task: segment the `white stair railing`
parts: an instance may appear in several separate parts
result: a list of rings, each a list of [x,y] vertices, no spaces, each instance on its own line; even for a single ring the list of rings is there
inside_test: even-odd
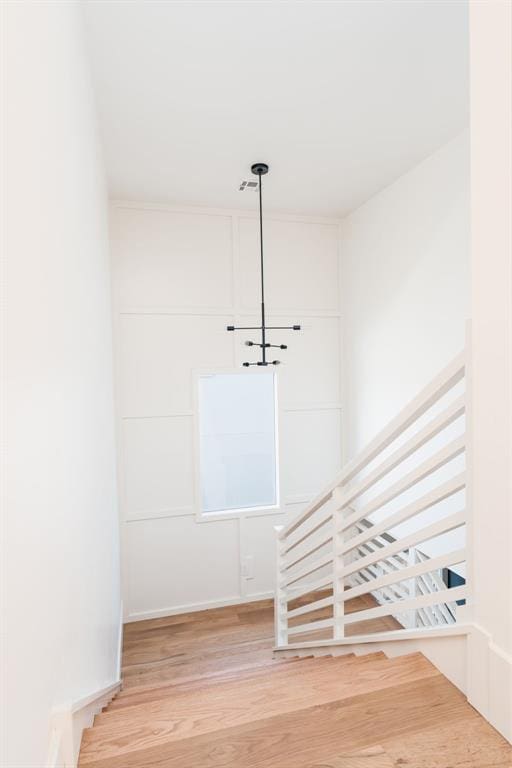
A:
[[[466,511],[463,497],[466,485],[464,458],[466,447],[465,394],[466,356],[462,354],[443,370],[338,476],[303,512],[285,526],[277,528],[276,646],[282,647],[320,640],[338,640],[355,635],[361,640],[373,631],[413,627],[420,631],[453,624],[457,619],[456,602],[467,599],[469,584],[449,589],[441,579],[442,570],[466,561],[465,531]]]
[[[369,584],[373,596],[379,604],[403,598],[435,593],[447,588],[442,579],[441,570],[430,564],[431,571],[422,573],[405,583],[401,582],[375,589],[372,584],[372,578],[382,574],[395,572],[406,565],[413,566],[421,562],[426,562],[431,559],[418,549],[412,546],[402,555],[388,557],[380,564],[371,566],[356,573],[352,579],[353,586],[360,584]],[[404,627],[411,628],[426,626],[438,626],[454,624],[456,620],[456,603],[450,602],[411,611],[407,614],[393,614],[394,618]],[[397,540],[389,534],[385,533],[369,540],[357,550],[361,557],[373,552],[377,552],[388,543],[392,543]],[[372,528],[372,523],[363,519],[356,527],[359,533]],[[365,590],[358,593],[364,594]]]

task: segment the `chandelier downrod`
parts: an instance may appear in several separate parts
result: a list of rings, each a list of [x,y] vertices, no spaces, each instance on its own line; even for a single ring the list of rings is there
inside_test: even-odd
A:
[[[268,166],[264,164],[252,165],[251,171],[259,175],[258,193],[259,191],[259,215],[260,237],[260,266],[261,288],[261,313],[262,339],[261,343],[262,355],[262,364],[266,365],[266,340],[265,317],[264,288],[264,264],[263,241],[262,199],[262,175],[268,173]]]
[[[271,344],[266,341],[266,333],[270,330],[292,330],[296,331],[301,330],[301,325],[283,326],[266,326],[265,307],[264,274],[263,222],[262,209],[262,176],[268,173],[269,169],[268,165],[264,163],[256,163],[251,166],[252,173],[258,176],[259,210],[260,257],[261,304],[261,325],[257,326],[241,327],[227,326],[227,331],[246,330],[259,330],[261,333],[261,343],[249,341],[245,342],[246,346],[256,346],[260,348],[262,353],[262,357],[261,361],[253,362],[244,362],[243,367],[276,365],[281,364],[279,360],[268,361],[266,352],[270,348],[287,349],[287,345],[283,344]]]

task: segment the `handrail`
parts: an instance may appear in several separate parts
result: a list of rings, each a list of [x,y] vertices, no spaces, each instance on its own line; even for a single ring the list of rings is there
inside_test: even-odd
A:
[[[310,634],[335,641],[343,639],[346,625],[393,615],[406,628],[452,626],[456,619],[456,600],[466,599],[471,585],[448,589],[440,577],[441,569],[466,561],[470,549],[460,544],[428,558],[416,547],[423,542],[440,539],[450,532],[464,527],[467,521],[466,512],[455,497],[466,488],[466,471],[460,471],[461,456],[466,452],[466,432],[454,437],[450,427],[466,414],[465,396],[454,392],[450,401],[429,418],[429,411],[465,377],[467,365],[466,354],[462,353],[440,372],[336,477],[299,515],[285,526],[276,527],[277,539],[276,646],[284,649],[289,643],[310,645]],[[449,504],[444,515],[425,518],[425,512]],[[396,538],[395,528],[407,523],[406,534]],[[360,601],[364,595],[365,604],[344,607],[348,601]],[[399,444],[394,442],[410,429]],[[296,623],[298,617],[304,617],[304,624]],[[449,477],[452,467],[456,467],[456,473]]]

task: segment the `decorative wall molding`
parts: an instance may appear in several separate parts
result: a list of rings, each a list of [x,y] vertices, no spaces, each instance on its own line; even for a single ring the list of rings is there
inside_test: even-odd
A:
[[[118,200],[111,203],[112,227],[114,350],[116,377],[116,426],[119,449],[119,493],[123,535],[123,591],[128,621],[241,602],[267,595],[273,586],[274,571],[268,556],[269,534],[276,518],[292,513],[313,496],[302,492],[323,483],[328,464],[334,472],[342,458],[340,418],[342,394],[341,373],[342,315],[340,304],[339,219],[272,213],[264,218],[273,224],[276,252],[274,292],[268,317],[288,319],[292,315],[302,321],[306,346],[289,359],[297,374],[291,377],[284,365],[279,372],[281,496],[280,507],[197,515],[198,487],[195,479],[193,493],[187,492],[188,476],[197,463],[196,405],[186,391],[184,375],[190,370],[191,394],[194,369],[238,368],[244,358],[243,340],[223,338],[224,324],[253,325],[239,321],[260,317],[247,269],[252,272],[252,231],[258,211],[152,204]],[[182,589],[176,582],[173,562],[179,554],[171,543],[180,532],[184,551],[192,557],[195,544],[211,537],[212,550],[224,549],[224,563],[217,562],[206,593],[192,576]],[[254,556],[255,578],[249,581],[241,577],[240,552]],[[198,275],[203,252],[214,259],[215,268]],[[237,548],[230,533],[229,546],[224,539],[228,523],[236,524]],[[189,458],[189,430],[179,418],[192,420],[192,465]],[[158,580],[154,546],[158,548],[163,578]],[[310,441],[298,439],[305,419]],[[181,248],[190,251],[191,260],[178,261]],[[305,264],[296,270],[296,245]],[[174,452],[165,471],[165,450]],[[172,278],[178,266],[180,291]],[[312,456],[311,441],[321,446]],[[165,537],[169,537],[169,555],[165,555]],[[148,467],[137,472],[146,455]],[[287,271],[294,270],[291,285],[286,277]],[[313,380],[313,371],[320,376],[320,385]],[[190,525],[196,514],[197,532]],[[289,226],[294,223],[304,225],[300,230]],[[173,449],[178,442],[182,447],[179,454]],[[152,219],[151,211],[163,214]],[[202,217],[197,228],[194,216]],[[197,280],[203,285],[194,291]]]
[[[177,307],[166,306],[166,307],[151,308],[142,306],[138,307],[127,307],[120,310],[119,315],[123,317],[152,316],[189,316],[210,317],[241,316],[258,318],[258,311],[255,307],[247,308],[230,306],[223,307],[207,307],[203,306]],[[280,309],[272,310],[269,314],[276,318],[286,318],[291,315],[298,314],[306,318],[339,318],[343,316],[339,310],[319,309],[302,309],[292,308],[290,309]]]
[[[284,502],[285,506],[300,504],[306,504],[310,503],[313,498],[315,497],[315,493],[308,494],[286,495]]]
[[[134,210],[161,211],[184,214],[214,216],[244,218],[258,220],[258,211],[250,209],[232,209],[200,207],[135,201],[115,200],[109,202],[113,208]],[[281,212],[270,211],[265,213],[265,220],[270,221],[277,221],[335,225],[341,224],[341,219],[336,217],[327,217],[311,216]]]
[[[195,508],[192,506],[188,506],[184,507],[178,507],[159,510],[143,510],[128,514],[123,522],[130,523],[135,523],[158,519],[174,517],[186,517],[195,515]]]
[[[328,410],[342,410],[342,404],[339,402],[327,402],[323,403],[300,403],[287,406],[283,404],[281,410],[286,413]],[[121,415],[120,417],[123,421],[151,419],[194,418],[194,411],[189,411],[183,411],[161,414],[149,414]]]
[[[194,412],[191,410],[189,411],[183,411],[170,413],[160,414],[150,414],[144,415],[140,414],[134,415],[121,415],[120,418],[124,421],[139,419],[161,419],[184,418],[191,418],[194,416]]]
[[[298,404],[287,406],[283,406],[282,410],[287,413],[296,412],[323,411],[321,410],[341,410],[342,406],[340,402],[329,402],[327,403],[315,403],[307,404],[309,403]]]

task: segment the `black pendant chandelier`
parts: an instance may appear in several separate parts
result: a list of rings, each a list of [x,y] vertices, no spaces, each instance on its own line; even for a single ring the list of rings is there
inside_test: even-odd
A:
[[[260,248],[261,297],[261,325],[257,326],[241,327],[227,326],[227,331],[250,330],[261,331],[261,342],[245,341],[246,346],[258,346],[261,350],[261,360],[256,362],[244,362],[243,367],[276,365],[280,364],[280,360],[267,360],[267,351],[271,348],[275,348],[283,350],[287,349],[287,345],[283,344],[272,344],[267,342],[267,331],[278,330],[287,330],[300,331],[301,325],[283,326],[267,326],[265,320],[264,275],[263,236],[262,205],[262,176],[268,173],[269,169],[268,165],[264,163],[256,163],[251,166],[252,173],[258,176],[259,208]]]

